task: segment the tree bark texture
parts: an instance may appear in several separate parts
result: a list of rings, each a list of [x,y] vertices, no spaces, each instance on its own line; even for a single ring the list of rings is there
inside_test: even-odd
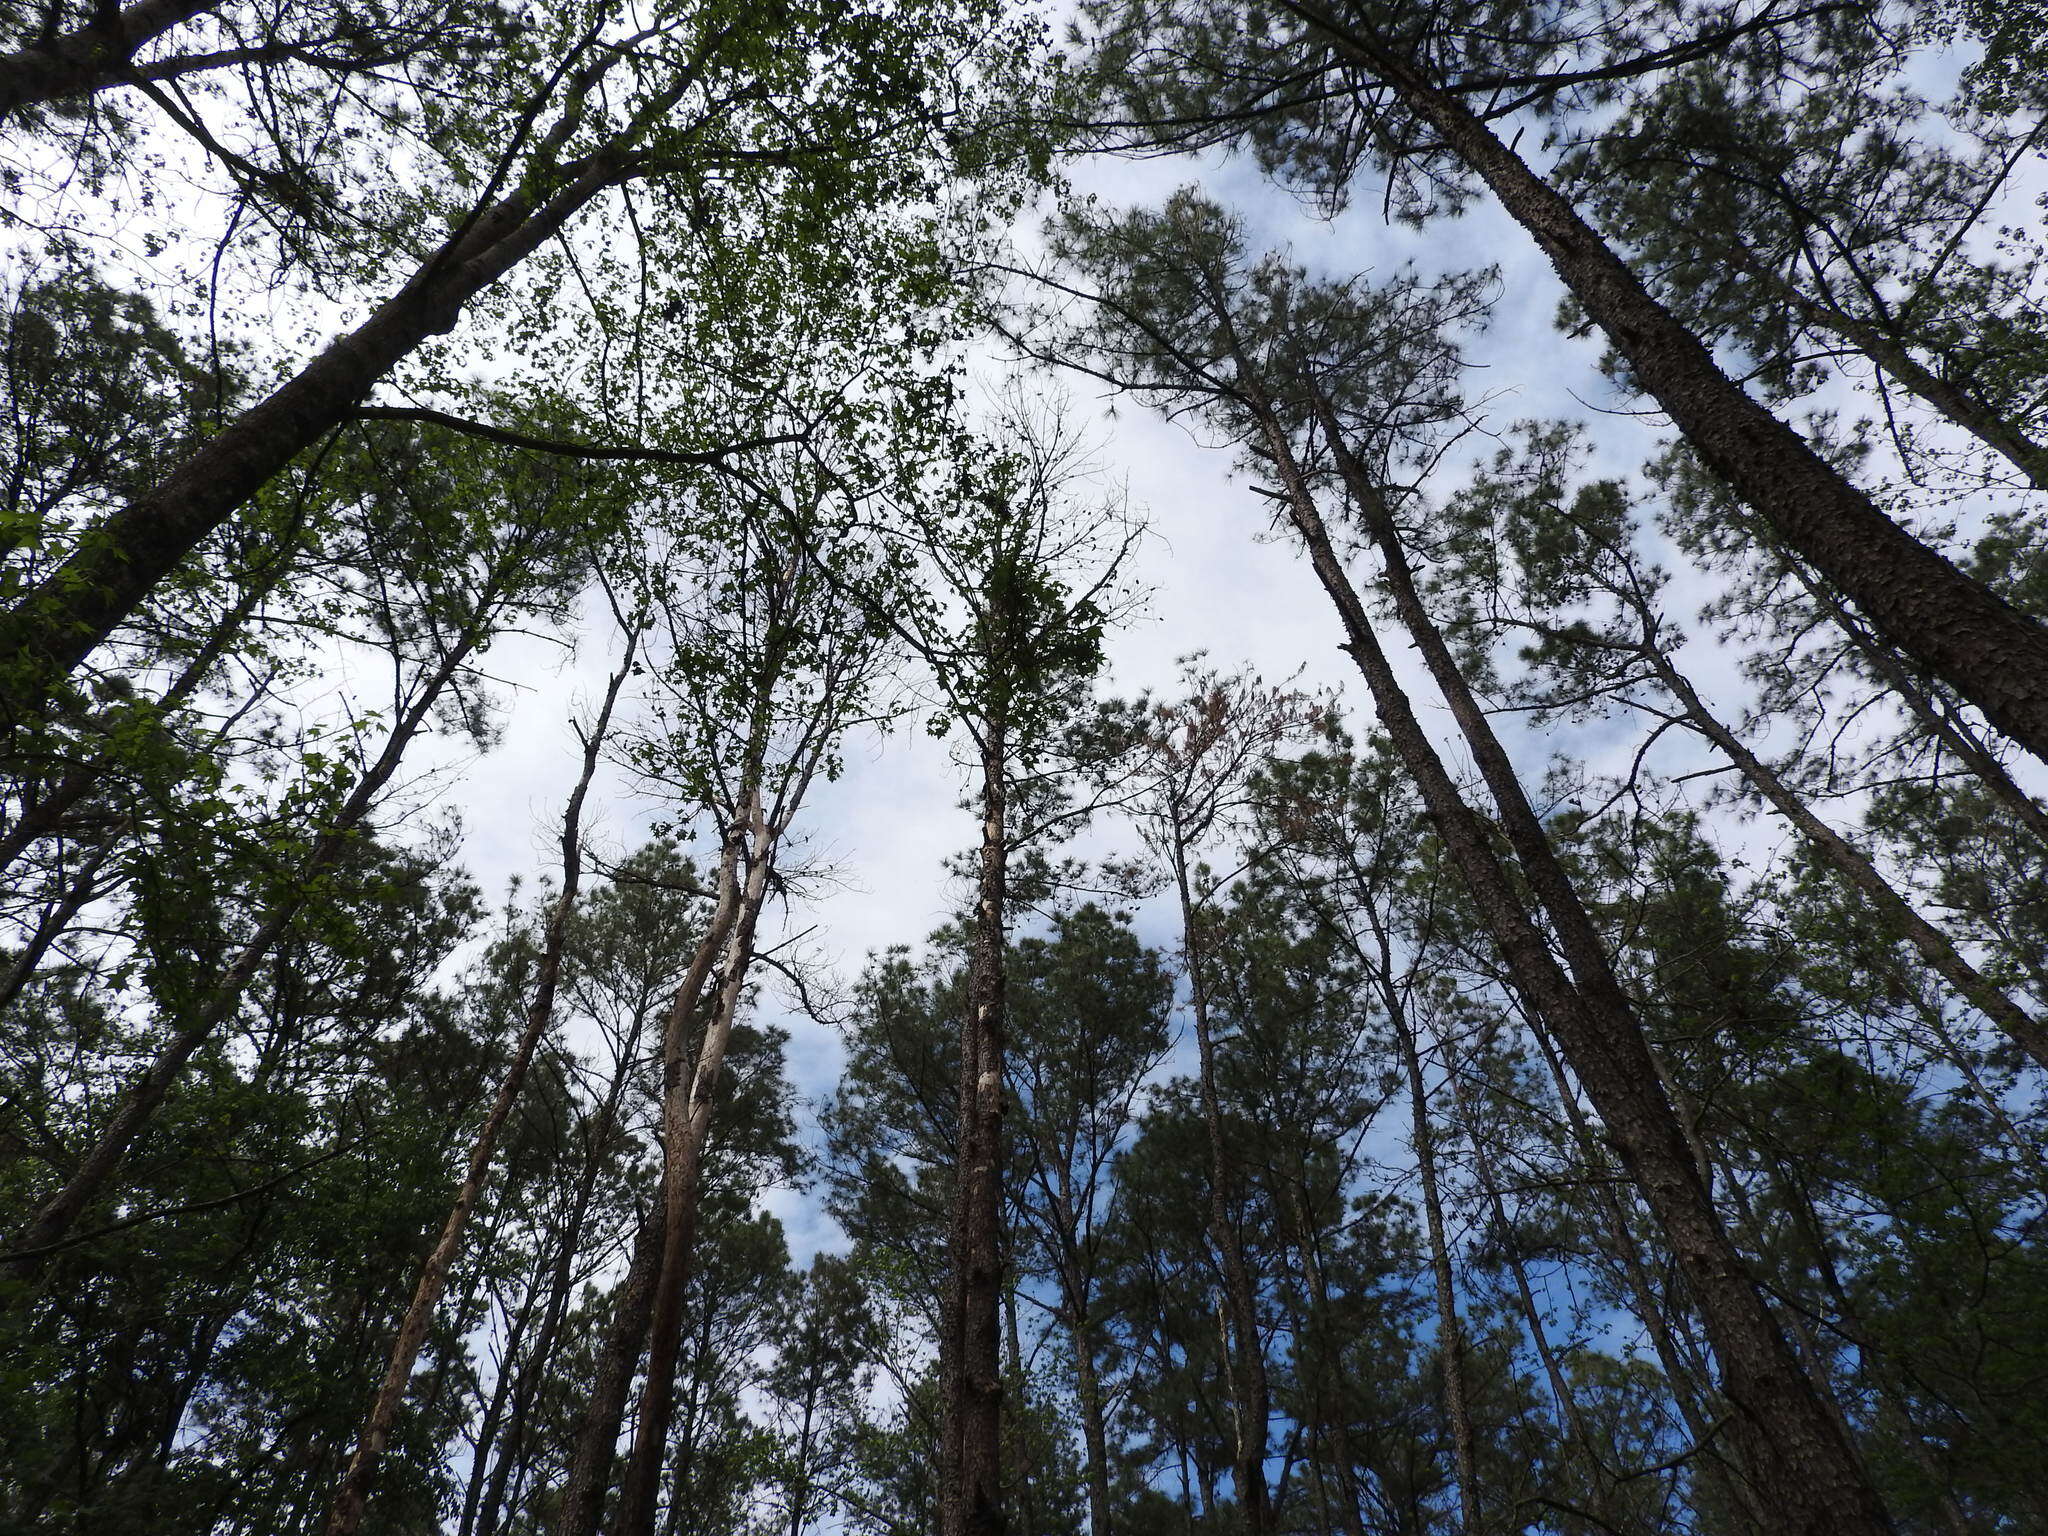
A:
[[[1004,1389],[1001,1355],[1004,1060],[1007,1041],[1005,972],[1007,877],[1007,723],[998,709],[984,723],[981,769],[982,823],[966,1012],[961,1024],[957,1171],[949,1236],[949,1277],[941,1328],[942,1437],[939,1500],[939,1536],[1002,1536],[1006,1526],[1001,1485],[1001,1425]]]

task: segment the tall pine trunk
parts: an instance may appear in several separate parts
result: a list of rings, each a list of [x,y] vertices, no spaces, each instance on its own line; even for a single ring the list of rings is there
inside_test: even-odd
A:
[[[1001,1355],[1004,1062],[1007,1040],[1005,965],[1006,960],[1008,722],[999,704],[984,718],[980,767],[982,820],[965,1014],[961,1022],[956,1180],[949,1234],[949,1281],[942,1314],[940,1370],[943,1400],[939,1505],[939,1536],[1003,1536],[1005,1525],[1001,1480],[1001,1426],[1004,1388]]]
[[[1173,816],[1171,853],[1183,931],[1183,946],[1190,986],[1190,1009],[1198,1048],[1198,1084],[1209,1164],[1208,1224],[1222,1270],[1228,1323],[1225,1358],[1230,1383],[1235,1434],[1233,1475],[1250,1536],[1265,1536],[1271,1520],[1265,1467],[1270,1406],[1270,1386],[1250,1269],[1230,1206],[1240,1181],[1222,1120],[1202,937],[1188,869],[1189,852],[1176,812]]]
[[[1317,5],[1287,0],[1289,9],[1387,87],[1491,188],[1503,208],[1532,235],[1569,289],[1705,463],[1763,518],[1779,539],[1838,587],[1889,641],[1978,707],[2000,731],[2048,762],[2048,629],[1915,539],[1722,370],[1702,341],[1650,295],[1635,274],[1564,198],[1452,94],[1435,88],[1414,66],[1369,35],[1347,28]]]

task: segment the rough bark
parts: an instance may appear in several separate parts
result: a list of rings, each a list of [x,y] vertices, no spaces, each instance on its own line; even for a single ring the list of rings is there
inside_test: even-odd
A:
[[[1909,534],[1722,370],[1702,341],[1653,298],[1634,273],[1565,199],[1453,95],[1436,88],[1407,61],[1313,5],[1282,1],[1348,59],[1375,75],[1491,189],[1504,209],[1530,233],[1570,290],[1698,454],[1796,552],[1844,593],[1890,642],[1983,711],[1992,724],[2042,760],[2048,762],[2048,629]]]
[[[385,1373],[335,1497],[325,1526],[326,1536],[353,1536],[359,1528],[379,1459],[389,1440],[471,1215],[482,1194],[499,1141],[520,1096],[539,1045],[552,1024],[569,931],[583,871],[582,813],[617,699],[634,666],[637,636],[629,636],[623,663],[611,677],[594,724],[585,735],[580,776],[568,799],[561,836],[562,884],[545,929],[543,946],[524,1026],[492,1104],[473,1143],[465,1173],[396,1334]]]
[[[1004,1059],[1007,1043],[1005,972],[1007,877],[1007,721],[998,707],[983,721],[980,771],[982,822],[966,1010],[961,1026],[957,1173],[949,1235],[949,1281],[942,1312],[941,1349],[942,1430],[939,1506],[939,1536],[1002,1536],[1006,1526],[1001,1485],[1001,1422],[1004,1393],[1001,1354]]]
[[[1471,741],[1530,885],[1554,920],[1575,976],[1567,976],[1521,903],[1483,827],[1423,731],[1333,546],[1282,428],[1265,416],[1266,446],[1283,481],[1289,515],[1346,627],[1348,651],[1361,669],[1390,738],[1405,763],[1519,990],[1549,1022],[1596,1106],[1628,1173],[1641,1189],[1706,1320],[1749,1465],[1769,1492],[1772,1529],[1788,1536],[1873,1536],[1890,1531],[1888,1520],[1849,1446],[1815,1393],[1713,1209],[1639,1026],[1606,961],[1605,953],[1515,779],[1482,716]]]

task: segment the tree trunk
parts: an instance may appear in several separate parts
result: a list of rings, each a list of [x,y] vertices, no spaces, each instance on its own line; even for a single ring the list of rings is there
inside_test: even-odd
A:
[[[1311,1440],[1310,1459],[1325,1536],[1333,1524],[1329,1512],[1330,1500],[1322,1468],[1325,1458],[1318,1454],[1325,1429],[1335,1461],[1341,1506],[1337,1521],[1346,1536],[1366,1536],[1356,1475],[1356,1464],[1347,1413],[1327,1400],[1326,1389],[1333,1367],[1341,1379],[1343,1340],[1331,1336],[1329,1292],[1319,1240],[1298,1181],[1291,1193],[1293,1237],[1302,1268],[1310,1312],[1300,1370],[1311,1380],[1310,1397],[1315,1433]]]
[[[128,7],[98,19],[81,28],[0,57],[0,121],[35,105],[90,94],[125,82],[133,56],[143,45],[199,14],[217,8],[218,0],[140,0]]]
[[[1565,199],[1455,97],[1432,86],[1411,64],[1303,0],[1284,0],[1288,9],[1330,40],[1341,54],[1375,75],[1492,189],[1504,209],[1532,235],[1562,279],[1701,458],[1794,550],[1846,594],[1888,640],[1983,711],[1996,727],[2044,761],[2048,761],[2048,629],[1911,536],[1724,372],[1701,341],[1649,295],[1638,278]]]
[[[1711,1206],[1639,1025],[1606,962],[1605,952],[1482,715],[1466,729],[1530,884],[1551,914],[1578,979],[1565,975],[1517,895],[1482,826],[1426,737],[1334,549],[1281,425],[1267,413],[1262,424],[1296,528],[1347,629],[1347,648],[1364,676],[1383,720],[1516,983],[1557,1034],[1629,1172],[1643,1192],[1703,1312],[1750,1464],[1769,1493],[1773,1528],[1787,1536],[1874,1536],[1890,1525],[1854,1454],[1808,1381]],[[1446,697],[1465,726],[1457,695],[1470,691],[1453,686]],[[1426,646],[1433,625],[1414,637]]]
[[[664,1094],[664,1241],[649,1330],[646,1374],[617,1525],[619,1536],[652,1536],[674,1402],[675,1372],[681,1344],[684,1296],[694,1256],[703,1159],[722,1066],[744,990],[758,920],[773,867],[775,833],[765,820],[758,770],[744,801],[749,825],[728,839],[727,869],[746,846],[746,871],[723,952],[721,983],[685,1093],[679,1069]],[[678,1040],[689,1019],[681,992],[670,1021],[670,1038]]]
[[[1544,1060],[1574,1141],[1594,1178],[1591,1194],[1604,1222],[1608,1252],[1618,1267],[1671,1391],[1671,1395],[1695,1447],[1723,1494],[1759,1528],[1767,1524],[1752,1483],[1712,1446],[1719,1427],[1709,1422],[1702,1401],[1705,1392],[1694,1366],[1697,1349],[1683,1349],[1658,1298],[1630,1220],[1612,1186],[1598,1178],[1603,1144],[1588,1121],[1541,1022],[1531,1017],[1531,1033]]]
[[[1104,1396],[1095,1357],[1095,1345],[1082,1310],[1070,1301],[1067,1311],[1070,1342],[1075,1358],[1077,1396],[1085,1453],[1088,1491],[1090,1536],[1108,1536],[1112,1510]]]
[[[595,1366],[588,1399],[575,1438],[556,1520],[556,1536],[595,1536],[601,1517],[634,1373],[647,1337],[649,1318],[663,1254],[665,1222],[659,1207],[646,1215],[637,1233],[627,1273],[619,1288],[616,1308]]]
[[[453,328],[467,303],[559,231],[596,198],[629,177],[617,145],[565,168],[551,196],[521,190],[496,203],[450,237],[398,292],[378,306],[363,324],[330,344],[290,379],[195,450],[164,481],[103,521],[69,558],[0,618],[0,655],[13,671],[0,698],[0,731],[44,714],[65,679],[205,538],[229,520],[261,487],[322,435],[347,421],[374,384],[430,337]]]
[[[1250,1536],[1265,1536],[1271,1521],[1265,1470],[1271,1391],[1257,1315],[1256,1292],[1229,1203],[1239,1181],[1222,1122],[1199,922],[1187,868],[1188,850],[1177,812],[1172,812],[1173,863],[1190,988],[1190,1007],[1198,1048],[1198,1081],[1209,1156],[1209,1226],[1222,1268],[1229,1320],[1226,1360],[1231,1382],[1235,1428],[1234,1478]]]
[[[1921,915],[1885,878],[1870,859],[1817,816],[1803,799],[1708,709],[1692,685],[1654,641],[1646,641],[1639,650],[1695,729],[1712,743],[1803,838],[1816,856],[1870,903],[1891,930],[1911,944],[1923,960],[2043,1068],[2048,1068],[2048,1030],[1965,959],[1948,936]]]
[[[1932,738],[1953,752],[1997,799],[2044,847],[2048,847],[2048,809],[2020,786],[1969,725],[1958,719],[1951,703],[1930,696],[1929,689],[1852,614],[1799,559],[1778,550],[1780,560],[1818,606],[1837,625]]]
[[[1612,1499],[1615,1477],[1585,1421],[1573,1389],[1550,1342],[1544,1320],[1521,1253],[1510,1246],[1507,1257],[1526,1328],[1537,1351],[1560,1418],[1584,1458],[1595,1501],[1593,1512],[1604,1526],[1614,1530]],[[1474,1159],[1474,1168],[1496,1227],[1505,1235],[1510,1223],[1489,1146],[1466,1097],[1457,1062],[1446,1061],[1446,1077]]]
[[[326,1536],[353,1536],[361,1522],[377,1462],[389,1440],[469,1218],[481,1196],[499,1140],[522,1091],[537,1049],[552,1023],[569,930],[582,874],[581,816],[617,699],[634,667],[638,635],[629,635],[622,664],[612,675],[592,729],[585,733],[581,774],[569,798],[561,834],[562,885],[545,930],[543,950],[523,1030],[495,1098],[473,1144],[465,1174],[393,1342],[387,1369],[325,1523]]]
[[[1880,371],[1951,424],[1972,435],[2019,470],[2035,489],[2048,489],[2048,450],[1983,402],[1971,391],[1923,364],[1903,341],[1880,325],[1847,312],[1835,304],[1812,296],[1748,251],[1737,248],[1731,263],[1797,309],[1806,323],[1845,342],[1868,358]]]
[[[1385,971],[1376,972],[1397,1038],[1410,1098],[1412,1144],[1422,1188],[1433,1288],[1437,1310],[1445,1408],[1452,1435],[1463,1536],[1480,1536],[1484,1529],[1479,1507],[1474,1434],[1466,1391],[1464,1327],[1456,1306],[1456,1292],[1439,1183],[1435,1132],[1415,1034],[1407,1012]]]
[[[636,1008],[629,1031],[620,1043],[613,1076],[593,1130],[588,1133],[585,1159],[571,1212],[559,1237],[548,1304],[528,1368],[523,1370],[511,1409],[507,1430],[477,1508],[466,1507],[458,1536],[469,1536],[473,1529],[483,1536],[495,1536],[508,1496],[517,1497],[520,1488],[512,1482],[516,1473],[523,1476],[528,1419],[572,1299],[575,1267],[604,1152],[616,1127],[620,1106],[631,1080],[646,1016],[645,1006]]]
[[[1004,1094],[1008,740],[1004,713],[996,707],[984,721],[981,760],[982,823],[966,1012],[961,1027],[957,1174],[949,1236],[950,1271],[941,1327],[942,1438],[939,1495],[939,1536],[1003,1536],[1001,1427],[1004,1387],[1000,1354],[1002,1283],[1002,1198]]]

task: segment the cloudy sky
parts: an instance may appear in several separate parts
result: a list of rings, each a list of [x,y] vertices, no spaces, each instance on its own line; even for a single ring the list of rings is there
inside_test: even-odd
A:
[[[1142,609],[1110,639],[1105,694],[1171,689],[1180,657],[1205,651],[1211,664],[1337,690],[1354,716],[1365,708],[1332,608],[1290,542],[1268,537],[1268,506],[1232,473],[1232,457],[1133,401],[1113,401],[1090,379],[1061,380],[1106,482],[1123,486],[1149,530],[1138,551],[1135,577],[1148,594]],[[1073,168],[1075,190],[1118,204],[1152,204],[1189,181],[1244,214],[1255,236],[1329,272],[1389,272],[1409,261],[1430,272],[1496,265],[1502,274],[1491,327],[1472,344],[1470,394],[1491,397],[1486,420],[1497,430],[1527,416],[1596,417],[1602,467],[1621,472],[1646,459],[1658,438],[1653,426],[1628,414],[1598,370],[1598,345],[1564,338],[1552,326],[1562,288],[1522,232],[1487,203],[1422,233],[1386,227],[1370,207],[1327,223],[1241,161],[1211,155],[1195,161],[1092,161]],[[815,791],[803,821],[807,856],[832,872],[783,916],[784,932],[811,930],[801,950],[842,979],[851,979],[871,950],[920,940],[963,901],[941,861],[972,844],[976,821],[960,804],[966,782],[948,744],[907,723],[886,738],[853,741],[843,778]],[[501,746],[485,756],[462,755],[437,776],[439,804],[460,811],[468,834],[463,857],[488,892],[549,867],[556,818],[577,764],[567,713],[599,694],[610,658],[593,643],[571,659],[537,641],[495,648],[491,668],[517,687]],[[793,1011],[778,982],[767,981],[762,1006],[791,1030],[790,1075],[811,1101],[831,1089],[841,1058],[837,1036]],[[1533,784],[1551,752],[1601,763],[1628,749],[1626,732],[1596,725],[1569,739],[1536,739],[1511,722],[1506,729]],[[616,852],[640,838],[657,807],[633,794],[614,770],[596,825],[598,843]],[[1407,674],[1421,713],[1459,765],[1447,718],[1404,645],[1389,645]],[[795,1196],[777,1200],[798,1252],[835,1237],[811,1202]],[[1173,916],[1157,904],[1139,914],[1146,940],[1170,948]],[[1088,853],[1130,842],[1113,822],[1095,828],[1081,846]],[[1734,679],[1723,657],[1688,658],[1702,681]],[[1492,447],[1478,436],[1446,473]]]

